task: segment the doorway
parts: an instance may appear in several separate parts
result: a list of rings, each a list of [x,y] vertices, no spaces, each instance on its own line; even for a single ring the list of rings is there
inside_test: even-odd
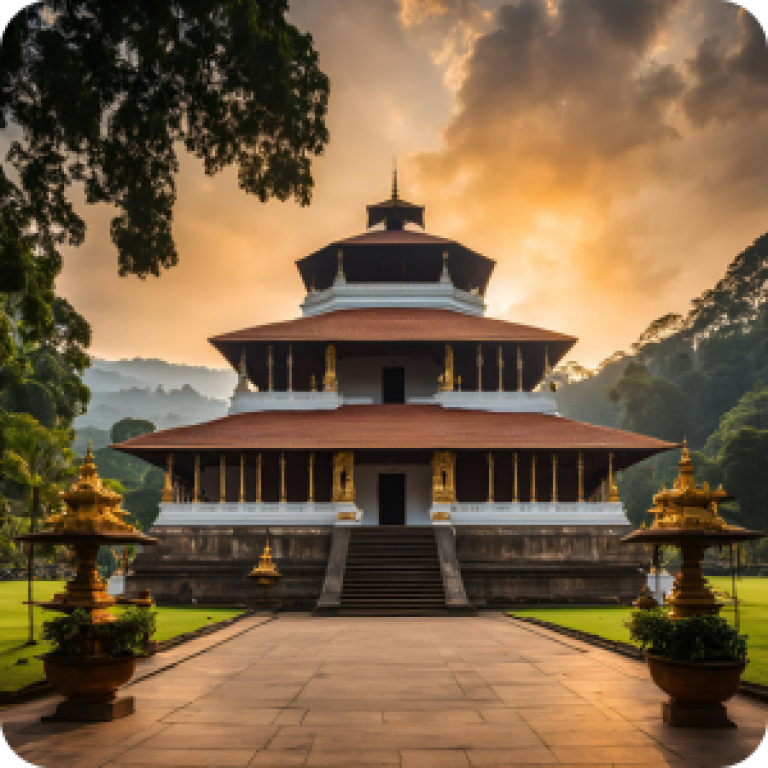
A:
[[[405,371],[404,367],[384,367],[382,370],[382,402],[385,404],[401,404],[405,403]]]
[[[406,525],[406,475],[402,473],[383,473],[379,475],[378,494],[379,525]]]

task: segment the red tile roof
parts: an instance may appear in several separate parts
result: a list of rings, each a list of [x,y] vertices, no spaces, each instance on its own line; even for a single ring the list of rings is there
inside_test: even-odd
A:
[[[209,340],[216,348],[222,342],[263,341],[341,341],[360,342],[387,341],[428,341],[451,342],[461,341],[484,342],[566,342],[570,348],[576,341],[576,337],[492,318],[471,316],[448,310],[420,308],[364,308],[340,310],[319,315],[263,325],[215,336]]]
[[[637,434],[578,422],[556,416],[527,413],[501,413],[443,408],[435,405],[347,405],[336,410],[314,411],[269,411],[232,415],[203,424],[170,429],[134,438],[111,447],[140,457],[159,451],[194,450],[253,450],[406,449],[517,449],[521,450],[592,449],[639,452],[648,455],[676,447],[672,444]]]
[[[456,242],[449,239],[428,234],[428,233],[409,230],[372,230],[361,234],[340,240],[335,242],[335,245],[372,245],[407,244],[412,245],[431,244],[450,244]]]

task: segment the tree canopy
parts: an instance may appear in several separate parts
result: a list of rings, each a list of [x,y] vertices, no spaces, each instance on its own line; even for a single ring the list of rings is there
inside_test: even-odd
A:
[[[58,244],[81,244],[87,227],[69,197],[72,183],[82,183],[87,203],[110,203],[118,209],[110,230],[117,249],[120,274],[155,275],[178,262],[171,230],[179,145],[200,158],[208,175],[234,164],[238,168],[240,187],[262,200],[294,198],[307,205],[313,184],[309,160],[322,152],[328,138],[325,122],[330,81],[319,69],[311,37],[286,22],[287,0],[154,0],[150,3],[97,0],[46,0],[21,10],[7,27],[0,52],[0,129],[15,125],[22,129],[7,154],[10,169],[0,169],[0,204],[15,233],[33,232],[48,271],[59,272]]]
[[[110,432],[110,436],[113,443],[119,443],[129,439],[150,433],[155,432],[155,426],[151,421],[140,419],[128,418],[124,418],[112,425]]]

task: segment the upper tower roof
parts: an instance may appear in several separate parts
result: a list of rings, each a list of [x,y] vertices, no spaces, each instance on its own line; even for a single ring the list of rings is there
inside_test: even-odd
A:
[[[368,229],[384,221],[387,230],[403,230],[406,223],[412,223],[424,228],[424,206],[419,206],[400,199],[398,195],[397,178],[397,170],[396,165],[393,169],[392,192],[389,200],[367,206],[368,222]]]
[[[437,284],[447,268],[450,283],[459,291],[473,292],[483,296],[495,265],[494,261],[450,239],[435,236],[424,232],[424,207],[400,199],[397,187],[396,169],[393,175],[392,195],[388,201],[367,206],[368,229],[364,233],[335,241],[296,262],[307,291],[324,291],[332,287],[338,275],[343,274],[346,284]],[[405,229],[405,225],[416,225],[423,230]],[[374,228],[383,223],[385,228]]]

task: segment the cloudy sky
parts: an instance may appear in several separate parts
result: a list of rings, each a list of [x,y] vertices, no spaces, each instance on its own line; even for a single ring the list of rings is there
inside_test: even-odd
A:
[[[85,246],[67,251],[59,289],[93,325],[93,353],[106,358],[159,357],[173,362],[219,366],[222,361],[206,340],[214,334],[295,316],[304,293],[293,261],[333,240],[364,231],[365,205],[388,197],[392,157],[398,157],[401,195],[426,206],[427,231],[458,240],[498,261],[487,297],[490,315],[577,335],[581,340],[570,356],[590,366],[631,343],[650,321],[669,311],[685,311],[693,297],[714,283],[735,255],[768,229],[768,53],[761,28],[747,12],[716,0],[519,0],[515,2],[460,0],[295,0],[291,5],[291,21],[314,36],[322,68],[331,77],[330,146],[315,166],[316,187],[312,205],[305,209],[292,202],[263,204],[239,191],[233,170],[208,178],[194,157],[182,157],[174,222],[180,264],[156,279],[119,278],[108,226],[113,211],[103,206],[84,208],[89,228]]]

